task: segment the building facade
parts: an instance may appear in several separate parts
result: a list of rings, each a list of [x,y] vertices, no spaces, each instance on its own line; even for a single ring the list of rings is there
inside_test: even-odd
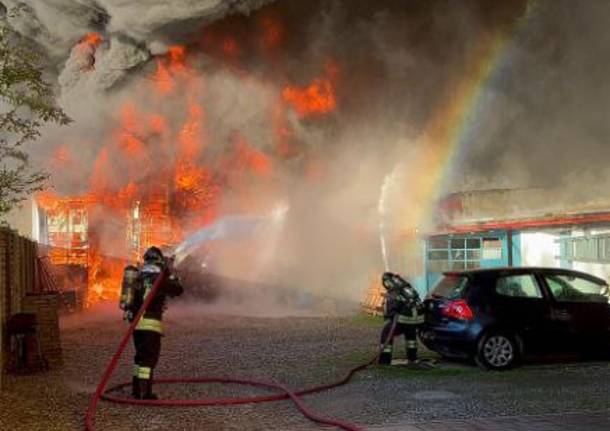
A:
[[[420,242],[420,252],[417,258],[422,260],[421,271],[414,273],[405,272],[423,295],[432,289],[443,273],[447,271],[482,268],[520,266],[540,266],[569,268],[589,273],[610,281],[610,198],[563,197],[561,190],[525,189],[521,190],[487,190],[452,194],[442,200],[437,207],[435,230],[424,235]]]

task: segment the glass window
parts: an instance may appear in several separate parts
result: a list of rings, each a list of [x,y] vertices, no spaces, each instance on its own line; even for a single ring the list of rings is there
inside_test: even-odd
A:
[[[551,292],[556,301],[561,302],[599,302],[606,303],[610,302],[610,294],[607,284],[595,282],[591,280],[579,277],[564,275],[547,275],[545,278]]]
[[[533,275],[514,275],[512,276],[506,276],[498,278],[496,285],[496,292],[503,296],[526,298],[541,298],[543,297],[540,289]]]
[[[433,296],[451,299],[458,299],[463,297],[468,283],[468,278],[464,276],[454,275],[448,275],[441,278],[434,288],[432,289],[431,294]]]
[[[566,256],[569,260],[570,259],[574,258],[575,253],[574,252],[574,242],[573,240],[570,240],[566,241]]]
[[[448,260],[449,258],[449,252],[446,250],[432,250],[428,252],[428,258],[431,260]]]
[[[467,239],[466,242],[466,248],[471,249],[479,249],[481,246],[481,240],[478,238],[474,239]]]
[[[597,260],[597,238],[589,238],[587,241],[587,259],[592,260]]]
[[[603,257],[604,255],[604,260],[610,260],[610,238],[604,238],[601,242],[605,243],[604,244],[604,252]]]
[[[468,261],[466,265],[466,268],[469,269],[475,269],[480,267],[480,262],[478,261]]]
[[[605,237],[602,237],[598,238],[598,252],[599,260],[602,261],[608,261],[610,256],[610,252],[609,247],[610,245],[609,238]]]
[[[451,245],[449,246],[453,249],[461,249],[465,248],[465,239],[452,239],[450,242]]]
[[[463,250],[452,250],[451,252],[451,256],[453,260],[464,260],[465,256],[465,251]]]
[[[470,260],[479,260],[481,257],[481,251],[479,250],[468,250],[467,253],[467,259]]]
[[[485,238],[483,241],[483,251],[482,258],[490,260],[498,260],[502,259],[502,241],[496,238]]]

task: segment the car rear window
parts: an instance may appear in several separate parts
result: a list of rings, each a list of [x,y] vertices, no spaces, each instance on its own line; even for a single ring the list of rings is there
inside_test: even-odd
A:
[[[459,275],[444,275],[431,291],[431,296],[452,299],[459,299],[464,297],[465,292],[468,282],[468,277]]]

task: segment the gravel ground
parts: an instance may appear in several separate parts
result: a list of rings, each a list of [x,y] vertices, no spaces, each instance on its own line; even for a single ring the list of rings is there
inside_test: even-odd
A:
[[[608,363],[593,362],[531,365],[505,373],[482,372],[467,364],[441,364],[432,371],[416,371],[395,367],[389,370],[372,367],[361,373],[349,385],[306,398],[307,404],[322,413],[335,417],[346,418],[363,426],[375,426],[430,420],[443,420],[601,410],[610,406],[610,367]],[[281,381],[295,388],[327,382],[343,375],[345,371],[365,358],[375,349],[380,323],[368,318],[340,317],[286,317],[280,318],[246,317],[212,314],[206,309],[194,307],[187,312],[169,312],[161,359],[157,372],[157,376],[194,376],[203,375],[251,377]],[[5,389],[0,395],[0,430],[82,430],[84,411],[105,365],[113,353],[126,326],[113,311],[104,308],[87,314],[62,319],[62,338],[65,366],[49,373],[26,376],[7,376]],[[288,401],[267,404],[200,408],[141,408],[101,402],[97,417],[97,430],[314,430],[323,429],[304,420]],[[245,387],[209,385],[165,386],[158,385],[155,391],[164,398],[199,398],[207,396],[255,394],[265,392]],[[130,345],[112,382],[128,381],[130,377],[132,349]]]

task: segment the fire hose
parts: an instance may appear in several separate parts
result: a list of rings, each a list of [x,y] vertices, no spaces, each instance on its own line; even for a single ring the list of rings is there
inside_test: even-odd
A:
[[[197,383],[208,383],[235,384],[276,390],[280,392],[276,394],[234,398],[185,399],[138,399],[118,397],[111,393],[132,384],[130,382],[118,384],[106,390],[108,382],[117,366],[121,356],[127,345],[137,324],[144,314],[155,296],[166,276],[163,272],[155,281],[151,290],[120,342],[119,346],[107,366],[90,401],[85,417],[85,430],[90,431],[95,431],[95,413],[100,399],[117,403],[152,406],[196,406],[231,405],[259,403],[290,399],[301,413],[311,421],[349,431],[365,431],[361,428],[348,422],[322,416],[306,406],[300,397],[302,396],[320,392],[343,385],[349,382],[355,373],[364,369],[375,362],[381,351],[392,339],[395,330],[397,319],[393,320],[389,335],[380,349],[374,356],[367,361],[349,370],[343,378],[334,382],[295,391],[280,383],[255,380],[223,377],[164,378],[155,380],[155,384]]]

